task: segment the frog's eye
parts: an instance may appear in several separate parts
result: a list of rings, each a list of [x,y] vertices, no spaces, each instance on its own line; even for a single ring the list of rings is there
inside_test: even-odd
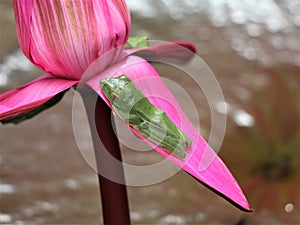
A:
[[[112,100],[114,100],[118,99],[118,95],[114,92],[112,92],[111,95]]]

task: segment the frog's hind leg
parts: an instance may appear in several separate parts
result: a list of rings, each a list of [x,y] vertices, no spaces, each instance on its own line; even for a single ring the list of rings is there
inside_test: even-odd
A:
[[[160,147],[170,153],[172,153],[181,158],[185,158],[186,153],[185,152],[186,143],[185,142],[181,142],[178,138],[174,137],[167,132],[167,131],[156,126],[154,126],[148,122],[145,121],[136,126],[133,127],[139,132],[146,138],[154,144]]]

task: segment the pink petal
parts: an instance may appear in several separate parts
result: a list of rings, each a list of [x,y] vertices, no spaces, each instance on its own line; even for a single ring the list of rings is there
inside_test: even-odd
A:
[[[247,211],[251,210],[249,205],[243,193],[238,184],[225,165],[194,127],[193,125],[186,116],[174,97],[168,89],[158,74],[151,65],[139,57],[131,56],[114,66],[108,69],[87,82],[106,102],[111,108],[111,105],[100,90],[99,81],[106,77],[115,77],[124,74],[129,76],[155,106],[164,110],[175,124],[179,127],[192,139],[193,143],[191,147],[187,151],[185,162],[171,155],[165,151],[144,140],[149,144],[156,149],[156,151],[166,157],[205,185],[214,190],[227,199],[242,209]],[[134,131],[140,138],[144,139],[141,135]],[[203,165],[207,165],[208,161],[210,163],[208,167],[203,167]]]
[[[186,63],[193,57],[196,52],[196,48],[192,43],[186,42],[176,41],[178,42],[168,42],[147,48],[135,49],[130,49],[126,50],[127,54],[135,55],[143,58],[151,62],[162,62],[167,63],[182,64]]]
[[[36,108],[44,103],[57,94],[65,90],[78,83],[78,81],[61,79],[55,77],[50,75],[46,74],[21,87],[12,90],[4,93],[0,95],[0,120],[21,114],[32,110]]]

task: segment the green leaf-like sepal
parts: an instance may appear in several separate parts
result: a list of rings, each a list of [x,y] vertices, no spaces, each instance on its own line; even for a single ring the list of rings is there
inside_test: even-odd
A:
[[[126,49],[137,48],[145,48],[149,47],[147,42],[148,38],[147,36],[131,36],[133,37],[129,37],[127,43],[125,47]]]

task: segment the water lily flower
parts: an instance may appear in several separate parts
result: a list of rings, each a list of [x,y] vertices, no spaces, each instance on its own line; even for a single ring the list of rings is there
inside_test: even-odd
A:
[[[185,115],[176,100],[161,79],[159,75],[147,60],[154,58],[167,58],[176,63],[185,63],[193,54],[181,54],[180,48],[190,49],[190,53],[196,52],[194,47],[191,43],[181,42],[159,45],[147,48],[125,50],[124,46],[127,42],[130,30],[130,16],[125,0],[86,0],[78,1],[14,0],[15,15],[18,39],[22,50],[29,60],[39,68],[47,73],[25,85],[0,95],[0,118],[2,122],[13,121],[17,118],[28,118],[58,101],[63,93],[71,87],[75,88],[79,82],[83,82],[91,87],[107,104],[111,106],[101,91],[99,81],[104,78],[117,76],[124,73],[134,81],[146,78],[144,82],[136,84],[146,96],[163,96],[168,102],[163,101],[158,97],[149,99],[154,105],[164,110],[176,125],[183,124],[183,131],[192,139],[194,151],[189,152],[186,161],[180,160],[157,147],[153,146],[158,152],[169,159],[204,184],[248,212],[250,207],[243,193],[235,180],[225,165],[208,145]],[[215,158],[209,167],[202,171],[199,170],[199,164],[206,147]],[[108,52],[97,72],[85,78],[83,76],[94,61]],[[142,137],[139,133],[133,130],[138,136]],[[148,78],[154,78],[151,83]]]

